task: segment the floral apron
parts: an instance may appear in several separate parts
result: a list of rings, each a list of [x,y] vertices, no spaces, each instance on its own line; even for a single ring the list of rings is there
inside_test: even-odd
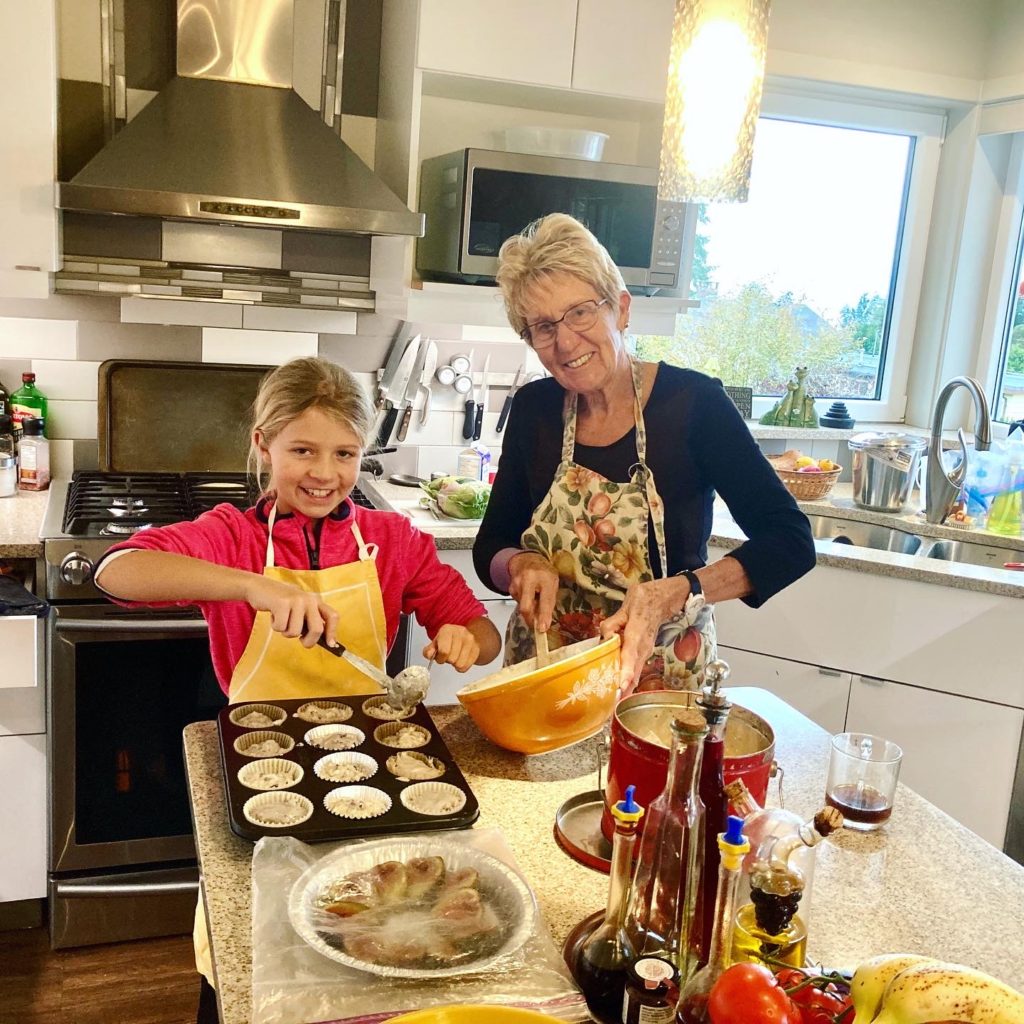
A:
[[[648,551],[648,523],[652,522],[663,574],[667,566],[663,506],[646,460],[646,434],[643,416],[641,367],[633,360],[632,369],[638,462],[632,467],[629,483],[615,483],[573,461],[577,419],[577,395],[571,392],[567,397],[561,461],[551,487],[521,537],[521,547],[545,556],[559,574],[559,585],[549,643],[551,649],[598,635],[601,621],[619,609],[629,585],[654,579]],[[639,689],[698,689],[702,683],[704,665],[717,655],[713,607],[701,595],[689,596],[684,610],[660,625],[654,651],[641,670]],[[506,634],[505,665],[514,664],[536,655],[533,633],[517,611],[511,618]]]

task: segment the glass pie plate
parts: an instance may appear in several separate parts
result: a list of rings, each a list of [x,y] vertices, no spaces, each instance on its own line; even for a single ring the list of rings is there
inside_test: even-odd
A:
[[[480,972],[501,958],[519,949],[533,931],[537,907],[531,890],[516,871],[492,855],[455,841],[410,837],[375,841],[333,851],[305,871],[293,885],[288,908],[290,922],[300,938],[323,956],[360,971],[398,978],[433,978]],[[412,898],[398,890],[383,896],[369,873],[382,864],[440,857],[444,863],[444,876],[423,893]],[[326,904],[361,903],[368,908],[344,917],[326,910]],[[479,897],[471,896],[468,907],[456,894],[458,890],[475,889]]]

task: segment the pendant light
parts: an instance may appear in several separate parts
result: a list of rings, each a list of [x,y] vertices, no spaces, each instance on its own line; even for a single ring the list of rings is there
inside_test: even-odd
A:
[[[745,202],[748,196],[755,130],[760,106],[767,44],[768,17],[771,0],[676,0],[670,55],[658,192],[660,199],[690,202]]]

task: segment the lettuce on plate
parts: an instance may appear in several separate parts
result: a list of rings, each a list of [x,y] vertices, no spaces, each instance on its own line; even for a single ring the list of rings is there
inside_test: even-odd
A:
[[[487,507],[491,491],[491,484],[469,478],[446,476],[420,485],[440,512],[450,517],[460,519],[481,519]]]

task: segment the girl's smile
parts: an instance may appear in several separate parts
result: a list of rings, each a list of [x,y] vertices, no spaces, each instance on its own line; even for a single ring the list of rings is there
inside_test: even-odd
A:
[[[334,510],[352,491],[359,473],[361,446],[358,436],[347,426],[315,407],[311,407],[290,422],[269,443],[257,431],[256,442],[271,471],[270,488],[276,492],[278,510],[282,513],[297,511],[311,518],[322,518]]]

